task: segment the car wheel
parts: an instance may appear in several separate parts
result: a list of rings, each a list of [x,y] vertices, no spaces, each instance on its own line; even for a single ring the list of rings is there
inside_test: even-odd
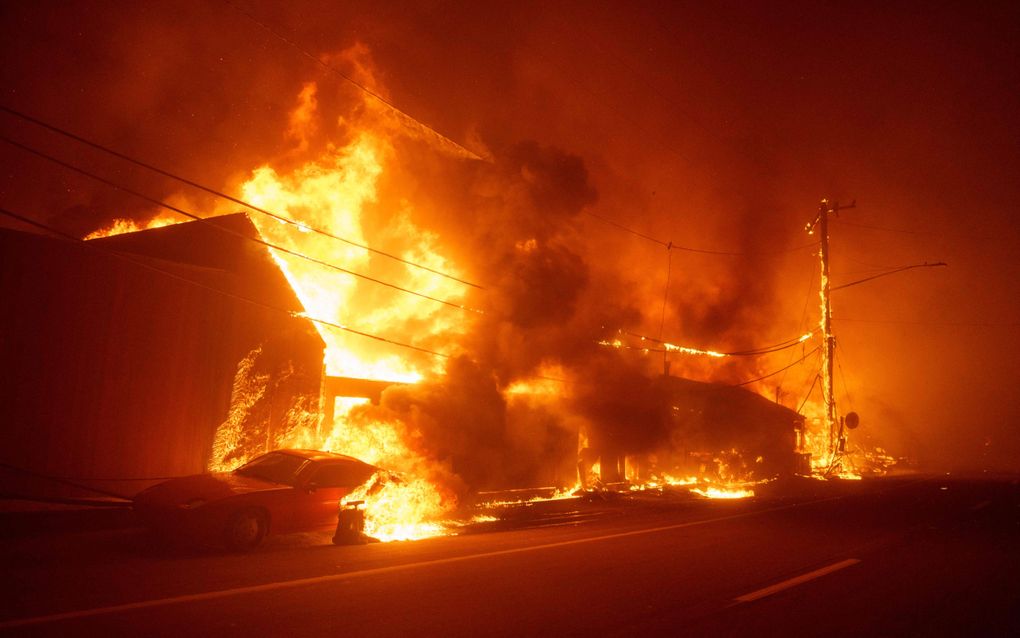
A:
[[[266,534],[268,526],[266,514],[258,509],[252,508],[238,511],[229,518],[225,531],[224,541],[228,549],[235,551],[245,551],[253,549],[260,544]]]

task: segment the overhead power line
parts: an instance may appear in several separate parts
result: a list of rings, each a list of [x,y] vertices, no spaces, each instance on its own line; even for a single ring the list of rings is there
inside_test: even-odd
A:
[[[713,350],[680,346],[658,339],[630,331],[619,331],[623,334],[665,346],[659,349],[635,348],[640,350],[668,351],[672,352],[677,351],[686,352],[692,354],[704,354],[716,357],[741,356],[758,356],[784,350],[798,345],[804,342],[819,330],[817,328],[805,334],[772,345],[735,351],[725,352]]]
[[[230,0],[225,0],[228,5],[279,40],[292,47],[323,68],[355,86],[367,95],[390,109],[402,117],[412,121],[444,141],[454,146],[476,160],[485,161],[481,156],[457,142],[444,135],[431,126],[413,117],[393,103],[335,67],[329,64],[293,40],[287,37],[265,22],[259,19]]]
[[[454,281],[483,290],[482,286],[455,276],[403,258],[393,254],[334,234],[330,232],[270,211],[240,199],[130,156],[4,105],[0,104],[0,110],[16,117],[32,123],[40,127],[130,163],[210,194],[240,205],[283,223],[339,241]]]
[[[223,233],[237,237],[328,268],[412,295],[456,308],[482,314],[482,311],[390,283],[365,274],[356,272],[264,240],[258,237],[253,237],[221,226],[212,221],[216,218],[208,218],[199,216],[124,186],[38,150],[13,140],[0,134],[0,140],[49,161],[111,187],[139,198],[152,204],[207,225]]]
[[[755,251],[722,251],[696,248],[680,245],[670,241],[666,241],[630,228],[611,219],[591,211],[585,210],[585,214],[619,230],[664,247],[668,250],[678,250],[692,253],[727,256],[777,255],[796,251],[811,247],[818,246],[818,241],[782,249]]]
[[[897,233],[919,235],[936,235],[939,234],[932,231],[927,231],[907,229],[903,229],[872,225],[856,222],[852,222],[837,218],[838,224],[856,227]]]
[[[821,377],[820,373],[816,373],[813,377],[811,386],[809,387],[808,391],[803,400],[800,404],[796,411],[799,414],[803,414],[803,409],[807,403],[810,398],[811,394],[816,386]]]
[[[771,377],[784,371],[800,363],[822,348],[818,346],[800,358],[788,365],[775,371],[759,377],[735,384],[732,386],[737,387],[747,385]]]
[[[305,319],[319,325],[378,341],[443,358],[450,358],[450,355],[398,341],[311,316],[301,312],[296,312],[211,286],[159,267],[155,265],[107,248],[95,242],[88,241],[4,208],[0,206],[0,214],[48,232],[72,243],[79,243],[89,248],[112,256],[116,258],[187,284],[258,307],[294,317]]]
[[[623,225],[613,220],[591,211],[585,209],[584,213],[606,224],[633,235],[646,240],[660,245],[669,249],[673,247],[672,243],[661,240]]]
[[[802,311],[802,315],[799,326],[804,326],[805,330],[808,324],[808,317],[807,312],[810,301],[814,294],[814,292],[812,288],[815,275],[814,268],[810,272],[810,273],[806,296]],[[777,384],[782,387],[786,377],[785,372]]]
[[[869,319],[857,318],[849,318],[834,316],[832,321],[859,322],[867,323],[888,324],[921,325],[956,327],[1013,327],[1020,326],[1020,321],[1006,322],[963,322],[941,321],[911,320]]]
[[[844,372],[841,364],[840,351],[844,351],[844,349],[841,345],[837,345],[836,358],[837,367],[843,384],[845,398],[850,406],[851,410],[853,409],[854,405],[850,395],[845,373]]]
[[[900,267],[868,277],[845,284],[831,287],[831,291],[835,291],[853,286],[886,276],[912,269],[920,268],[943,267],[949,265],[944,262],[940,262],[930,263],[926,262],[924,263]]]

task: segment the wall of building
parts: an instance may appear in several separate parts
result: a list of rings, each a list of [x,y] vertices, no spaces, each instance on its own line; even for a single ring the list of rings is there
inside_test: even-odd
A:
[[[263,260],[258,269],[265,274],[269,255],[234,246],[233,262],[214,267],[131,254],[127,260],[91,246],[12,231],[0,231],[3,266],[0,270],[0,295],[6,308],[0,315],[0,412],[4,433],[0,462],[49,474],[80,477],[128,477],[171,476],[203,471],[208,460],[216,427],[226,418],[238,362],[261,344],[272,343],[274,351],[285,352],[294,365],[307,370],[313,393],[318,390],[323,344],[310,323],[215,292],[277,288],[286,284],[281,275],[253,282],[248,260]],[[277,304],[287,293],[275,290],[266,293]],[[232,246],[243,239],[214,238]],[[208,234],[209,229],[191,229],[192,233]]]

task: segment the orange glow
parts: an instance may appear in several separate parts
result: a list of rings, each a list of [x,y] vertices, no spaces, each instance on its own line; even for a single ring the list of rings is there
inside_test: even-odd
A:
[[[255,205],[361,244],[371,244],[364,235],[364,207],[375,200],[378,179],[393,151],[388,141],[380,134],[364,131],[345,147],[329,147],[322,156],[283,174],[267,164],[257,168],[241,187],[242,198]],[[447,335],[456,332],[465,317],[433,301],[386,288],[300,257],[270,250],[311,317],[379,334],[400,334],[409,318],[416,319],[418,339]],[[325,365],[329,375],[414,383],[421,380],[425,374],[441,372],[441,360],[411,362],[404,353],[360,336],[318,324],[316,326],[327,345]],[[298,226],[287,224],[262,215],[252,215],[260,234],[270,243],[355,272],[370,273],[373,265],[370,252]],[[400,257],[446,272],[457,272],[437,251],[435,236],[416,227],[405,210],[392,215],[390,233],[414,240]],[[386,281],[441,299],[460,299],[465,293],[465,285],[401,263],[387,272]],[[291,120],[292,126],[304,120],[297,118]]]
[[[755,496],[755,492],[751,489],[731,488],[720,488],[712,486],[705,488],[691,488],[690,492],[700,495],[707,498],[716,499],[741,499]]]
[[[518,397],[534,399],[564,397],[569,395],[569,389],[563,378],[566,374],[560,366],[545,366],[539,370],[541,376],[515,381],[504,390],[504,394],[509,398]]]
[[[709,499],[737,499],[753,497],[755,493],[752,487],[768,481],[746,482],[739,481],[713,480],[694,476],[678,477],[663,473],[659,476],[640,483],[636,483],[630,486],[630,491],[639,491],[660,490],[665,487],[679,487],[684,488],[689,492]]]

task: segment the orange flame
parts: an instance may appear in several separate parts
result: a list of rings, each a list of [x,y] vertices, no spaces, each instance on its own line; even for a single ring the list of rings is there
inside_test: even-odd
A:
[[[106,226],[90,233],[83,238],[86,240],[96,239],[149,229],[158,228],[179,223],[185,220],[169,214],[160,214],[146,222],[139,222],[134,220],[121,218],[116,219]]]
[[[317,157],[284,171],[267,164],[257,167],[240,187],[241,199],[298,223],[288,224],[264,215],[253,215],[252,220],[266,241],[298,255],[269,249],[310,317],[411,343],[434,339],[446,342],[463,328],[466,317],[434,301],[382,286],[367,279],[373,277],[432,297],[455,301],[466,294],[466,285],[409,264],[388,261],[354,244],[373,245],[379,242],[366,231],[366,209],[375,202],[380,178],[394,155],[392,137],[399,128],[367,125],[350,136],[345,146],[330,145]],[[279,444],[336,451],[407,475],[406,480],[360,488],[366,501],[366,533],[382,540],[414,539],[450,532],[438,520],[456,504],[431,480],[432,466],[410,447],[400,423],[366,418],[365,399],[339,398],[333,422],[318,428],[299,428]],[[326,344],[325,371],[327,375],[411,383],[442,372],[442,360],[408,356],[409,352],[319,323],[315,325]],[[459,278],[459,273],[437,250],[437,237],[413,224],[411,204],[403,203],[404,209],[379,213],[370,227],[387,238],[386,249],[404,259]],[[308,149],[315,134],[316,85],[305,84],[289,120],[288,137],[298,142],[298,153]],[[362,278],[342,272],[340,268],[367,276]],[[348,499],[359,500],[357,492]]]

